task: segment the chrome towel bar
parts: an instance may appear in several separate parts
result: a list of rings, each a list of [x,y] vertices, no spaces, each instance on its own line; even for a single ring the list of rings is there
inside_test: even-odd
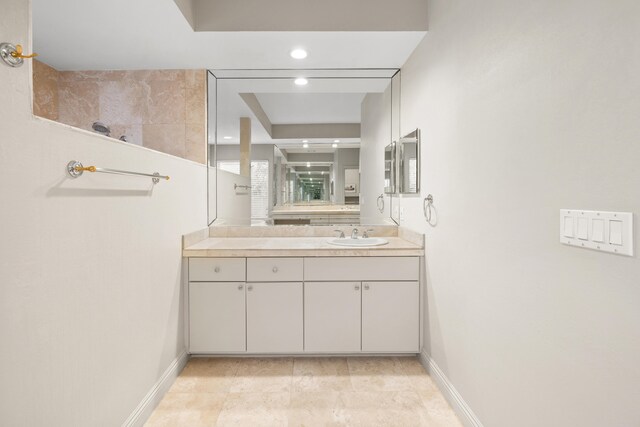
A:
[[[251,189],[251,186],[249,185],[244,185],[234,184],[234,190],[237,190],[239,188],[247,189]]]
[[[157,172],[152,174],[119,170],[104,168],[100,168],[93,166],[84,167],[81,162],[73,160],[67,164],[67,172],[72,178],[76,178],[82,175],[84,171],[112,174],[131,176],[140,176],[152,178],[153,183],[156,184],[161,180],[159,179],[169,180],[170,176],[161,175]]]

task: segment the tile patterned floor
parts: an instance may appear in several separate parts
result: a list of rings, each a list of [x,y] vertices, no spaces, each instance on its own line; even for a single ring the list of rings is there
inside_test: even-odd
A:
[[[415,357],[333,357],[329,358],[192,358],[147,422],[146,427],[245,426],[249,427],[266,426],[310,427],[317,426],[404,426],[461,427],[460,423],[436,386]]]

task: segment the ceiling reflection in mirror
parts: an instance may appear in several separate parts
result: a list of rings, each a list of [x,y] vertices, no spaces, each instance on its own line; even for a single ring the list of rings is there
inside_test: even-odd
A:
[[[209,74],[208,130],[209,136],[209,221],[214,225],[286,225],[381,224],[389,222],[390,213],[378,213],[375,218],[363,217],[360,210],[363,199],[360,180],[384,174],[384,157],[374,161],[361,162],[363,104],[375,102],[381,112],[380,118],[386,122],[381,127],[389,131],[375,136],[386,144],[392,139],[391,130],[392,111],[391,81],[397,70],[281,70],[277,71],[213,70]],[[379,184],[381,193],[385,184],[382,177]]]

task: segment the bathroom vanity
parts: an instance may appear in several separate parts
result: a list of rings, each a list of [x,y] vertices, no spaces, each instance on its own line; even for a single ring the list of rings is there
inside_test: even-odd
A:
[[[205,231],[185,236],[183,256],[188,259],[188,308],[189,348],[191,354],[272,354],[419,353],[421,344],[421,300],[420,267],[424,249],[424,236],[400,230],[396,227],[377,227],[370,234],[384,237],[389,244],[373,247],[339,247],[327,243],[335,238],[334,227],[212,227]],[[352,227],[340,227],[348,236]]]

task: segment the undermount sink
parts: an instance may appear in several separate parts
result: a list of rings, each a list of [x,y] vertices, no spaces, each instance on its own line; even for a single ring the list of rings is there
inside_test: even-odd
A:
[[[389,242],[387,240],[382,238],[376,237],[370,237],[366,238],[358,238],[354,239],[350,238],[338,238],[330,240],[328,243],[339,246],[363,247],[372,246],[378,246],[387,244]]]

